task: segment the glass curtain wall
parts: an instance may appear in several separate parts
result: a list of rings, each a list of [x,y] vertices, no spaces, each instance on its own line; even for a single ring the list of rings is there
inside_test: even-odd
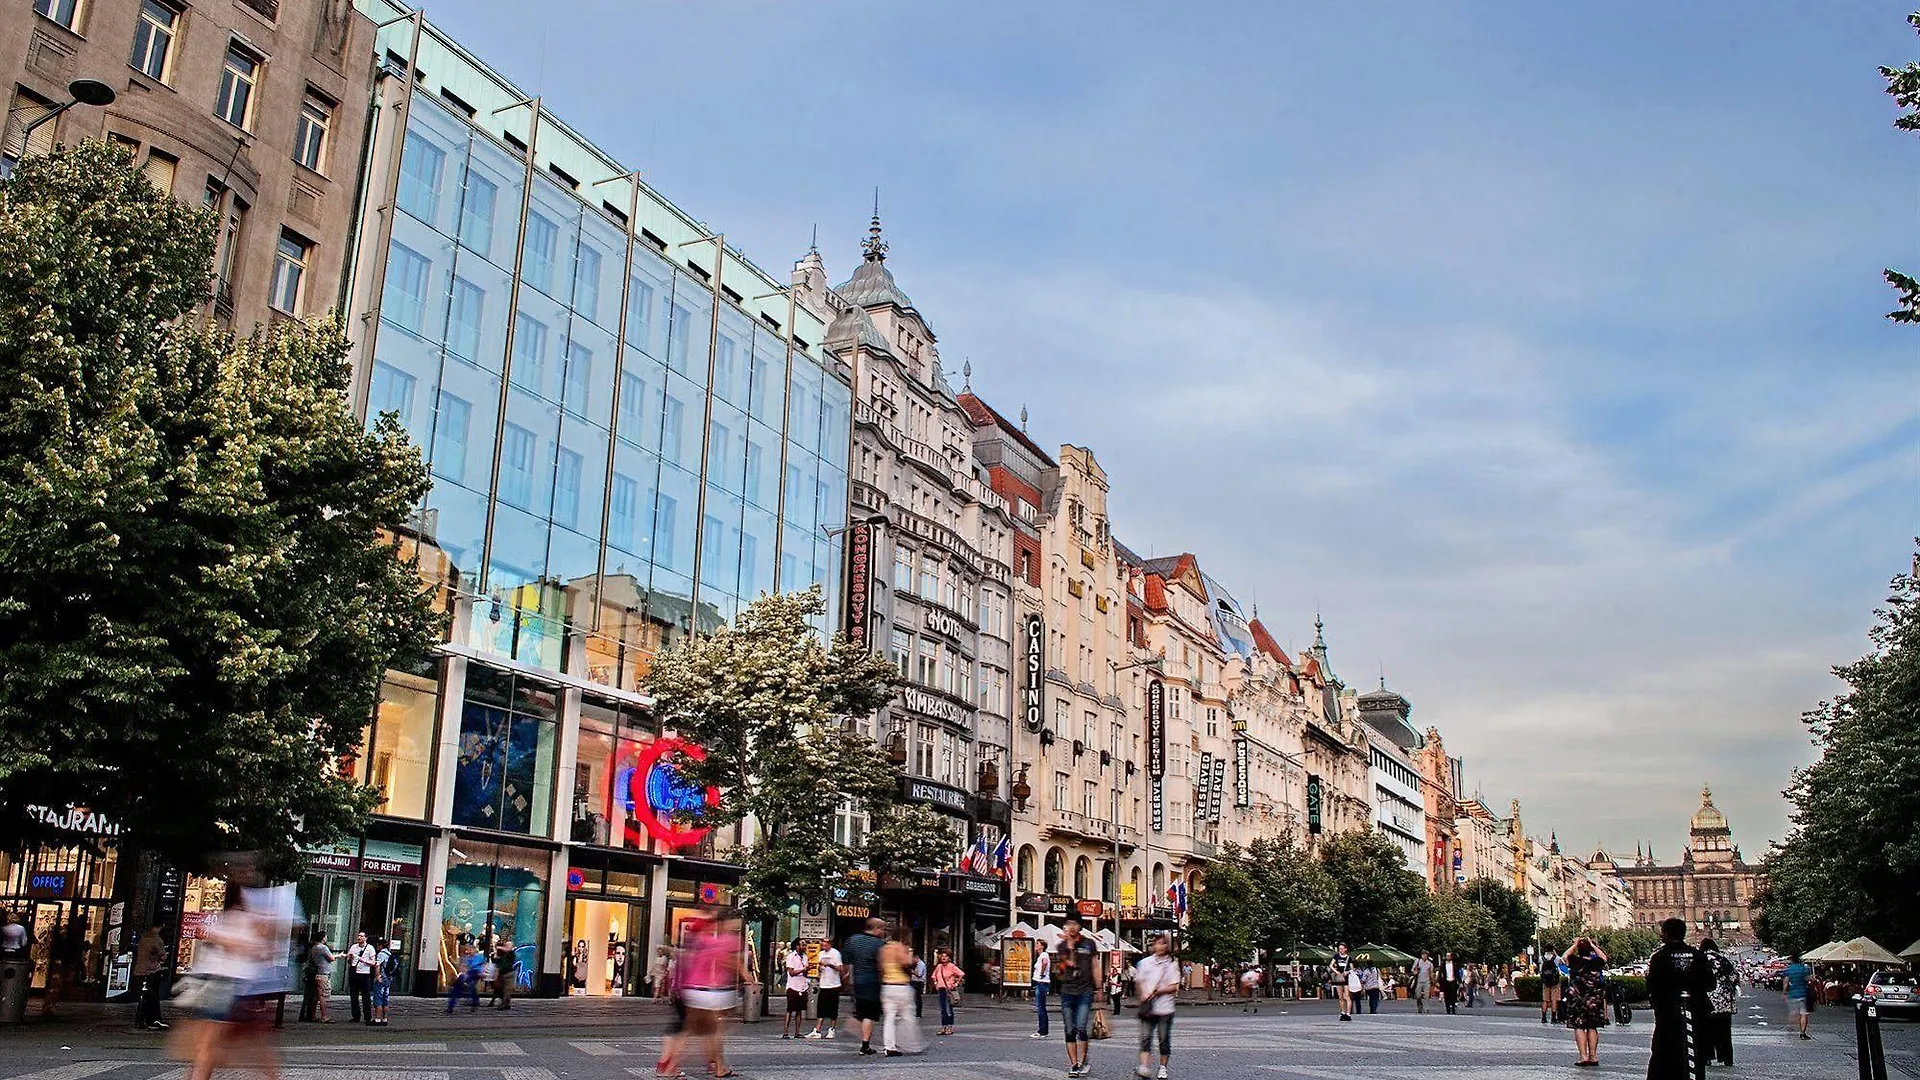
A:
[[[369,419],[392,412],[426,455],[434,481],[419,522],[422,563],[442,568],[450,586],[474,597],[468,643],[503,657],[629,689],[646,670],[647,658],[694,627],[717,628],[760,592],[822,586],[837,608],[838,560],[828,530],[844,524],[851,395],[847,385],[803,352],[789,357],[785,337],[723,302],[715,335],[713,291],[683,263],[711,261],[710,245],[663,251],[647,238],[628,243],[626,228],[551,176],[535,174],[522,236],[525,160],[424,93],[409,108],[370,393]],[[584,656],[568,658],[569,630],[582,636]]]

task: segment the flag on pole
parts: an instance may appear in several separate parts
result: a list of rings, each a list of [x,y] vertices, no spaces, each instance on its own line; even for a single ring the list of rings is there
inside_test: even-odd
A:
[[[1004,878],[1010,877],[1010,871],[1012,856],[1010,837],[1003,836],[995,851],[992,862],[992,869],[995,875]]]

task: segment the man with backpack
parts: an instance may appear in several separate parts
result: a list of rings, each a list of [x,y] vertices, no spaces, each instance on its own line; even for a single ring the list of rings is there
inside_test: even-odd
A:
[[[401,941],[393,940],[377,951],[375,976],[372,988],[372,1024],[385,1027],[388,1023],[388,1012],[391,993],[397,981],[401,959]]]

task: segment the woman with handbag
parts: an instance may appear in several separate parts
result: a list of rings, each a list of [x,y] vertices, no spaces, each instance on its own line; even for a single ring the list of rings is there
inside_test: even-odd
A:
[[[929,979],[937,993],[941,1025],[936,1034],[942,1036],[955,1034],[955,1006],[961,994],[965,979],[964,973],[952,960],[950,951],[944,948],[937,950],[935,965],[929,974]]]

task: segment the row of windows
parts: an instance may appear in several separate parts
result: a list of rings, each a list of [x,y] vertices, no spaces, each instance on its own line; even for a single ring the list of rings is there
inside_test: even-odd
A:
[[[173,67],[188,17],[185,7],[160,0],[142,0],[127,63],[154,81],[169,85],[173,78]],[[255,115],[257,91],[264,72],[264,57],[235,38],[230,37],[222,62],[213,114],[240,130],[251,131]],[[309,89],[302,102],[291,152],[293,159],[307,169],[323,173],[334,110],[333,102]],[[84,11],[83,0],[34,0],[36,13],[78,34]]]

